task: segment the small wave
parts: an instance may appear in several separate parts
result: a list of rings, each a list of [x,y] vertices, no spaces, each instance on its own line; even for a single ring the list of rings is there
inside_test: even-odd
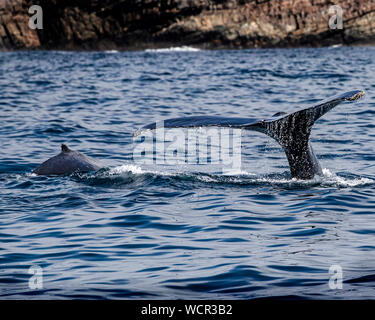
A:
[[[187,46],[183,46],[181,47],[172,47],[168,48],[152,49],[146,49],[145,52],[194,52],[201,51],[201,49],[196,48]]]
[[[284,186],[291,186],[310,187],[316,185],[326,186],[341,187],[352,187],[363,186],[375,183],[375,180],[363,177],[342,177],[332,173],[329,169],[323,168],[323,176],[316,176],[312,179],[308,180],[302,180],[294,178],[285,177],[280,175],[272,176],[258,177],[253,179],[254,182],[259,183],[272,184]],[[243,177],[246,173],[247,172],[242,172]],[[254,176],[254,174],[247,173],[249,175]]]
[[[373,179],[362,177],[349,178],[349,177],[346,178],[338,176],[330,171],[330,170],[325,168],[324,167],[323,172],[324,177],[320,179],[322,179],[322,184],[335,185],[342,187],[351,187],[362,186],[372,184],[375,182]]]
[[[140,167],[135,165],[131,165],[127,164],[128,165],[123,165],[110,169],[109,174],[115,175],[119,174],[126,173],[130,172],[134,174],[141,174],[146,173]]]
[[[170,177],[179,180],[187,180],[212,184],[256,185],[271,185],[289,188],[307,188],[315,186],[339,187],[343,188],[348,187],[359,187],[374,184],[375,180],[366,177],[350,176],[339,176],[333,173],[329,169],[323,168],[323,176],[317,176],[309,180],[300,180],[295,178],[291,178],[287,172],[279,174],[274,174],[261,176],[242,170],[238,170],[221,174],[213,174],[198,172],[156,170],[148,169],[132,164],[125,164],[99,173],[95,174],[96,179],[127,179],[131,178],[131,180],[149,176],[160,177]]]
[[[127,184],[134,182],[137,184],[145,182],[148,178],[157,179],[171,178],[177,181],[190,181],[191,183],[198,182],[202,182],[208,184],[228,184],[242,186],[246,185],[261,186],[278,186],[282,188],[308,188],[316,186],[345,188],[350,187],[361,187],[375,184],[375,180],[371,178],[358,176],[353,174],[341,175],[337,175],[324,167],[322,176],[316,176],[312,179],[308,180],[302,180],[290,177],[289,172],[260,175],[242,170],[237,170],[221,173],[212,173],[170,170],[161,168],[143,168],[134,164],[125,164],[116,167],[103,169],[95,173],[77,173],[72,175],[80,180],[95,184],[113,186]],[[22,182],[24,177],[29,178],[42,178],[30,172],[25,174],[17,174],[12,177],[17,182]]]
[[[103,52],[107,53],[117,53],[120,51],[116,50],[107,50]]]
[[[294,178],[284,177],[280,175],[260,177],[254,178],[254,182],[261,183],[269,183],[279,185],[300,186],[304,186],[308,187],[316,185],[328,186],[345,187],[351,187],[362,186],[371,184],[375,183],[375,180],[363,177],[344,177],[338,176],[330,171],[329,169],[323,168],[323,176],[316,176],[312,179],[308,180],[302,180]],[[244,176],[247,172],[242,172]],[[254,174],[247,174],[254,176]]]
[[[136,165],[130,164],[123,164],[125,165],[118,166],[110,169],[108,173],[106,174],[111,175],[119,175],[128,174],[130,173],[134,175],[147,175],[151,174],[161,176],[178,176],[182,174],[179,172],[170,172],[157,170],[153,170],[142,168]]]

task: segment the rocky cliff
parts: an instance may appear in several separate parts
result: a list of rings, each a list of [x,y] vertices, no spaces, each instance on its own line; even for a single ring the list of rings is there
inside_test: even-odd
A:
[[[320,0],[141,0],[0,0],[0,50],[13,49],[125,49],[136,49],[188,45],[205,48],[235,48],[258,47],[313,46],[337,44],[375,43],[375,0],[340,0],[336,1]],[[39,5],[43,11],[43,29],[33,29],[29,27],[29,20],[33,15],[28,12],[31,5]],[[343,29],[331,29],[328,24],[333,14],[329,9],[334,3],[342,8]]]

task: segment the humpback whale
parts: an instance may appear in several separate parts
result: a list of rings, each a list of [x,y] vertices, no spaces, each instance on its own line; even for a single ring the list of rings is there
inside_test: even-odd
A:
[[[290,167],[291,177],[299,179],[311,179],[316,175],[322,175],[322,169],[315,155],[310,142],[310,135],[312,127],[316,121],[326,113],[342,102],[347,101],[354,101],[359,99],[366,93],[362,90],[355,90],[336,96],[327,99],[313,106],[291,113],[279,112],[267,119],[241,118],[213,116],[194,116],[169,119],[163,121],[163,128],[184,128],[205,127],[209,126],[216,127],[225,127],[262,132],[274,139],[279,143],[285,152]],[[133,135],[136,136],[147,130],[153,130],[157,128],[157,123],[151,123],[136,131]]]
[[[65,144],[61,144],[61,152],[57,155],[47,160],[34,170],[33,173],[40,175],[59,175],[70,174],[76,172],[84,172],[97,171],[103,167],[100,163],[92,158],[85,155],[77,151],[72,150],[68,148]]]

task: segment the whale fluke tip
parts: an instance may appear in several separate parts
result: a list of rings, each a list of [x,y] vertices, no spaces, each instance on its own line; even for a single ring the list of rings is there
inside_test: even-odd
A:
[[[71,151],[68,147],[67,145],[63,144],[61,146],[61,151],[63,152],[67,152]]]
[[[359,91],[349,98],[348,99],[348,100],[353,101],[360,99],[361,97],[365,95],[365,91],[363,90],[359,90]]]

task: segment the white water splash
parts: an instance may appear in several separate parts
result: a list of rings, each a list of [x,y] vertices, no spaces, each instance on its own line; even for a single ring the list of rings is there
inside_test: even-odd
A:
[[[240,169],[232,169],[234,170],[229,170],[224,172],[223,175],[226,176],[251,176],[256,177],[256,174],[247,172]]]
[[[124,165],[123,165],[110,169],[109,173],[115,175],[119,175],[123,173],[127,173],[130,172],[134,174],[142,174],[146,173],[139,166],[126,164]]]
[[[152,49],[146,49],[145,52],[194,52],[201,51],[201,49],[196,48],[187,46],[183,46],[181,47],[172,47],[168,48]]]
[[[329,47],[331,48],[337,48],[342,47],[342,44],[334,44]]]
[[[309,180],[300,180],[295,178],[279,177],[260,177],[253,173],[241,170],[237,170],[232,172],[227,172],[224,174],[212,174],[208,175],[204,174],[193,175],[197,180],[209,183],[221,183],[225,182],[234,183],[258,183],[282,185],[290,186],[295,185],[307,187],[317,185],[339,187],[353,187],[366,185],[375,183],[375,180],[363,177],[353,178],[346,178],[338,176],[330,171],[329,169],[323,168],[323,176],[317,176]],[[174,176],[176,177],[184,175],[191,175],[191,172],[170,171],[145,169],[133,164],[126,164],[110,169],[109,175],[120,175],[128,173],[131,173],[135,175],[149,174],[153,174],[161,176]]]
[[[342,186],[343,187],[352,187],[370,184],[373,184],[375,181],[372,179],[362,177],[353,179],[345,178],[338,176],[330,171],[329,169],[324,168],[323,170],[323,174],[324,176],[322,180],[322,184],[326,185],[326,184]]]
[[[136,175],[155,174],[153,175],[164,176],[179,176],[185,173],[183,173],[175,171],[167,171],[153,170],[139,167],[139,166],[131,164],[125,164],[120,166],[112,168],[109,172],[109,175],[120,175],[124,174],[129,173]]]

